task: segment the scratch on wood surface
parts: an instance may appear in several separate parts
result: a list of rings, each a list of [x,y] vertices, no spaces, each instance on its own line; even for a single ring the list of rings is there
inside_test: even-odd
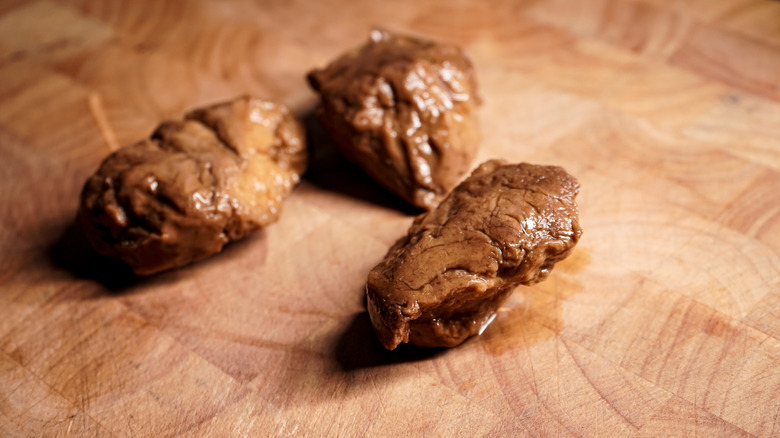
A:
[[[386,415],[387,410],[384,402],[382,398],[382,393],[378,385],[377,385],[375,376],[372,374],[368,374],[368,377],[374,389],[379,396],[377,397],[378,405],[378,409],[380,409],[382,416]]]
[[[761,214],[756,219],[750,227],[747,232],[748,236],[757,236],[766,225],[771,223],[774,218],[780,211],[780,207],[776,206],[774,208],[770,208]]]
[[[533,362],[532,355],[530,351],[528,351],[527,354],[529,365],[530,366],[533,383],[533,391],[538,397],[539,393],[538,382]],[[530,345],[527,337],[525,325],[520,325],[522,338],[525,346]]]
[[[694,392],[693,397],[693,404],[694,426],[694,437],[698,437],[698,429],[699,415],[697,415],[697,394],[698,393]]]
[[[98,125],[101,134],[107,145],[112,152],[118,150],[120,146],[112,129],[109,123],[103,107],[102,100],[99,94],[94,92],[89,95],[88,100],[90,111],[95,120]]]
[[[561,343],[565,348],[577,368],[588,384],[605,404],[631,427],[637,431],[640,430],[640,426],[636,424],[620,410],[614,405],[613,401],[608,398],[606,393],[600,388],[586,371],[582,363],[572,351],[566,340],[562,337],[560,337]],[[601,411],[603,421],[604,410]]]

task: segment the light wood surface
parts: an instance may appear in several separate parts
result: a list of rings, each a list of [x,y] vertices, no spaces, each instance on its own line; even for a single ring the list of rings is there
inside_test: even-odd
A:
[[[761,0],[344,1],[10,1],[0,4],[0,436],[48,436],[780,436],[780,2]],[[581,181],[581,223],[586,231],[576,251],[540,285],[518,289],[489,330],[454,350],[383,350],[372,334],[362,295],[366,275],[416,214],[337,156],[309,115],[316,99],[303,80],[307,70],[364,41],[374,24],[459,43],[473,56],[482,90],[480,157],[562,165]],[[89,252],[73,226],[78,194],[85,179],[112,149],[145,137],[161,120],[246,92],[284,102],[307,121],[315,154],[310,172],[286,202],[280,222],[200,264],[149,278],[135,280]]]

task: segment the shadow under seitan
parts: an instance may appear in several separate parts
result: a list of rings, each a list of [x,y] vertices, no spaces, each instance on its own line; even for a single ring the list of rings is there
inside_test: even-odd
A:
[[[477,343],[490,355],[500,355],[512,350],[528,348],[558,335],[564,326],[561,306],[564,301],[582,290],[582,286],[575,275],[587,266],[590,260],[587,251],[580,249],[553,271],[550,277],[544,283],[531,287],[521,286],[516,289],[506,304],[499,309],[495,320],[482,335],[472,337],[462,344]],[[345,372],[382,366],[431,360],[462,347],[446,348],[425,348],[403,343],[392,351],[385,349],[375,335],[367,310],[356,315],[341,334],[335,344],[334,355],[337,365]]]
[[[357,165],[345,159],[317,119],[314,108],[302,114],[301,118],[303,122],[309,147],[310,161],[308,169],[302,177],[321,189],[340,194],[382,207],[397,210],[407,215],[417,215],[423,211],[413,206],[376,182]]]
[[[367,310],[356,315],[338,339],[335,345],[334,352],[335,359],[341,370],[346,372],[389,365],[430,360],[446,352],[447,348],[425,348],[407,344],[402,344],[392,351],[387,350],[379,341],[375,334]]]
[[[94,298],[95,294],[104,295],[121,295],[129,293],[140,288],[156,284],[174,282],[187,275],[190,270],[201,269],[213,264],[228,263],[235,258],[242,257],[249,247],[259,242],[265,244],[265,231],[261,230],[239,241],[229,243],[221,251],[206,258],[181,267],[148,276],[137,276],[128,265],[120,260],[98,254],[91,246],[82,229],[75,222],[71,222],[54,242],[48,248],[48,260],[52,266],[65,271],[77,279],[95,281],[103,287],[97,292],[92,288],[84,289],[86,295],[77,293],[72,299],[85,299]],[[265,253],[263,249],[257,262],[262,265],[265,261]]]

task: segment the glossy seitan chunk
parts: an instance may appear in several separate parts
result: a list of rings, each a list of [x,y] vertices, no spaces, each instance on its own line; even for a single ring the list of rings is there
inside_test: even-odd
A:
[[[78,219],[91,243],[99,253],[119,258],[128,263],[137,275],[147,275],[188,264],[220,251],[226,243],[237,240],[277,220],[283,199],[298,182],[307,164],[307,152],[302,128],[285,106],[251,97],[242,97],[235,100],[192,111],[181,121],[171,121],[161,124],[150,138],[118,150],[105,159],[96,173],[88,179],[82,192]]]
[[[415,206],[431,209],[456,185],[469,169],[479,144],[475,108],[477,101],[477,87],[472,63],[463,51],[457,47],[374,30],[367,44],[342,56],[323,69],[312,71],[308,77],[312,86],[322,97],[317,111],[321,122],[347,158],[361,166],[371,177]]]
[[[382,262],[369,273],[367,283],[368,310],[376,333],[383,345],[390,350],[406,341],[421,346],[456,346],[472,335],[479,333],[491,322],[497,309],[517,285],[530,285],[545,279],[555,264],[569,255],[581,235],[575,198],[579,190],[578,182],[560,167],[526,164],[508,165],[495,160],[484,163],[450,193],[437,208],[416,218],[407,235],[395,243]]]

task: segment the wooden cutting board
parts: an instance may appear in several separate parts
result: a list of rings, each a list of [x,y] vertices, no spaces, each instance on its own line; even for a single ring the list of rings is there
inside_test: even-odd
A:
[[[0,5],[0,436],[46,436],[780,436],[780,2],[760,0],[402,1],[126,1],[74,0],[61,2],[10,0]],[[518,289],[485,333],[452,350],[383,349],[374,338],[363,302],[365,275],[409,225],[415,213],[338,156],[309,114],[316,100],[303,79],[306,71],[363,42],[374,24],[462,44],[477,65],[483,100],[480,115],[483,134],[480,157],[562,165],[580,180],[583,238],[571,257],[557,266],[546,283]],[[281,100],[307,121],[315,156],[310,171],[285,204],[281,220],[258,235],[194,266],[137,280],[89,252],[73,225],[80,187],[111,149],[143,138],[163,119],[243,93]]]

